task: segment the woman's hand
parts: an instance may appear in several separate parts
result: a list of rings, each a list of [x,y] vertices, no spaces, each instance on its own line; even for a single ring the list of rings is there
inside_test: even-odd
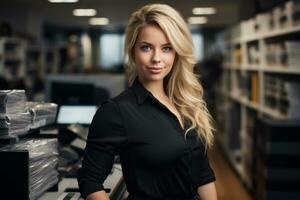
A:
[[[215,183],[213,182],[199,187],[198,186],[197,192],[200,198],[200,200],[217,200],[217,195],[215,185]]]
[[[86,199],[87,200],[110,200],[109,197],[106,192],[102,190],[102,191],[95,192],[88,195]]]

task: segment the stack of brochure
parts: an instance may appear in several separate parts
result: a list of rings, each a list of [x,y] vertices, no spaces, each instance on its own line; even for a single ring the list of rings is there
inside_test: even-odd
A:
[[[50,124],[54,123],[55,121],[57,110],[57,104],[53,103],[32,102],[27,102],[26,105],[26,109],[30,112],[31,116],[31,128],[37,128]]]
[[[23,112],[25,108],[25,104],[26,100],[25,91],[23,90],[0,90],[0,115],[10,114]]]
[[[0,136],[7,136],[18,135],[22,134],[27,133],[30,127],[31,119],[30,113],[27,111],[25,109],[26,98],[24,90],[0,90]]]
[[[21,142],[11,145],[6,146],[1,149],[1,151],[9,151],[24,150],[29,152],[29,199],[32,200],[36,199],[49,189],[58,183],[59,180],[58,177],[59,174],[57,170],[58,158],[58,143],[57,139],[33,139],[29,140],[22,140]]]

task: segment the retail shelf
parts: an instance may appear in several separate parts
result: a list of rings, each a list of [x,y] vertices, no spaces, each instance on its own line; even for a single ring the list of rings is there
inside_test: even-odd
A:
[[[287,27],[282,29],[272,30],[271,30],[267,32],[261,33],[257,33],[253,35],[246,37],[242,37],[236,40],[232,40],[232,44],[237,44],[238,42],[242,43],[246,43],[258,40],[267,39],[269,38],[282,36],[295,33],[300,32],[300,26],[295,26],[297,27]]]
[[[294,74],[300,74],[300,67],[298,66],[292,67],[276,66],[267,66],[269,67],[264,67],[260,69],[265,72],[276,73]]]
[[[267,115],[273,118],[281,119],[285,119],[288,117],[273,109],[265,107],[261,107],[261,106],[257,104],[252,102],[245,97],[241,97],[243,96],[236,94],[232,94],[228,96],[233,100],[247,107],[255,110],[262,113]]]
[[[231,163],[242,180],[247,183],[248,187],[252,189],[258,187],[252,184],[255,176],[250,173],[255,164],[253,156],[249,150],[253,146],[256,123],[256,119],[260,117],[270,118],[276,120],[293,120],[298,117],[299,103],[298,89],[300,84],[299,78],[300,72],[298,53],[299,47],[300,24],[296,25],[290,13],[279,11],[286,9],[292,10],[291,3],[275,8],[280,12],[276,14],[272,11],[266,13],[270,18],[266,17],[261,21],[259,16],[256,16],[251,19],[242,22],[230,30],[226,30],[224,34],[226,38],[230,38],[225,45],[228,50],[224,56],[224,68],[221,79],[221,94],[226,98],[220,98],[221,105],[227,105],[227,110],[224,109],[220,111],[222,115],[219,120],[225,134],[221,139],[226,141],[223,144],[226,153]],[[235,150],[229,145],[233,145],[241,150],[241,159],[243,161],[238,163],[234,162],[234,156]],[[286,23],[280,20],[281,15],[289,15]],[[276,29],[267,30],[270,23],[272,19]],[[255,30],[266,30],[263,32],[255,32]],[[287,63],[295,65],[287,65]]]
[[[260,71],[270,73],[274,73],[291,74],[300,74],[300,67],[298,66],[291,67],[281,66],[271,66],[261,67],[261,65],[246,65],[228,64],[224,64],[224,68],[227,69],[238,70],[255,71]]]
[[[279,112],[275,109],[268,108],[266,107],[262,107],[261,109],[262,113],[266,114],[272,117],[272,118],[279,119],[287,119],[287,116],[284,115]]]
[[[244,105],[249,108],[256,110],[256,111],[260,111],[259,105],[248,100],[247,97],[244,97],[240,95],[236,94],[231,94],[230,97],[231,99],[235,100],[235,101],[240,103]]]

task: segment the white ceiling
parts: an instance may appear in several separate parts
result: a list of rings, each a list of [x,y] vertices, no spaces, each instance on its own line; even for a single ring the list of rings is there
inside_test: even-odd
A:
[[[38,17],[43,22],[53,25],[76,27],[89,27],[88,21],[89,17],[76,17],[72,15],[72,10],[76,8],[93,8],[97,10],[97,17],[107,17],[110,21],[110,26],[125,26],[131,13],[141,6],[146,4],[155,2],[166,3],[173,6],[182,13],[185,18],[192,16],[192,8],[195,7],[208,6],[217,8],[217,14],[208,17],[208,23],[203,27],[222,27],[230,25],[250,16],[253,15],[254,9],[254,0],[167,0],[157,1],[135,0],[81,0],[77,3],[71,4],[57,4],[49,3],[48,0],[0,0],[0,12],[9,12],[12,14],[17,15],[26,10],[27,13],[34,13],[33,17]],[[0,22],[1,20],[1,13],[0,15]]]

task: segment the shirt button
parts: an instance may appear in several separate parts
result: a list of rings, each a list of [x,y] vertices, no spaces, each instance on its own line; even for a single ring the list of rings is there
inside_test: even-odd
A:
[[[185,155],[189,154],[189,149],[184,149],[184,153]]]

